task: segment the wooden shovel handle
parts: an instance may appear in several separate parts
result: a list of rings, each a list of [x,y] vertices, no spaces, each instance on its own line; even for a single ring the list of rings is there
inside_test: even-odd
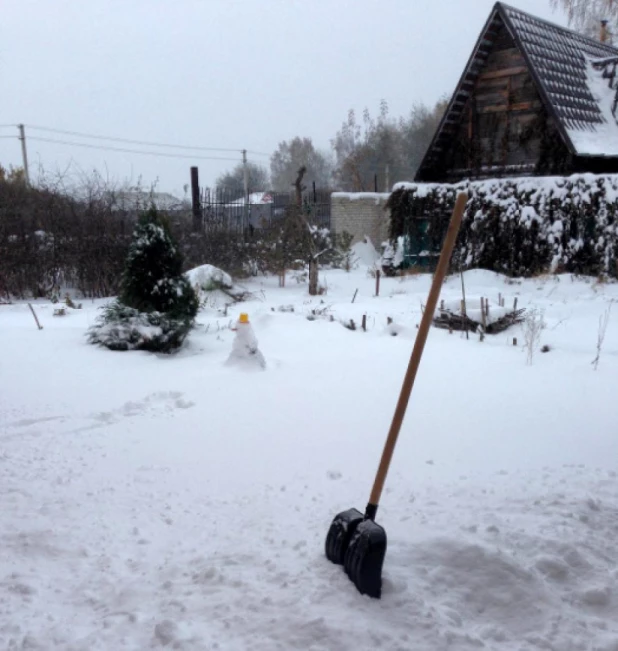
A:
[[[367,517],[373,520],[376,512],[399,433],[401,428],[424,348],[434,315],[442,285],[447,272],[448,266],[459,230],[468,197],[467,193],[463,192],[458,194],[457,198],[428,297],[400,394],[374,483],[367,509]]]

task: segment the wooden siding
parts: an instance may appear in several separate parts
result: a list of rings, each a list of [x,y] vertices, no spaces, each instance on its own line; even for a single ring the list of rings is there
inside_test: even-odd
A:
[[[477,78],[474,87],[463,112],[463,119],[455,134],[456,146],[452,160],[447,162],[448,177],[461,176],[481,177],[487,173],[494,176],[513,172],[513,168],[522,167],[527,170],[536,168],[540,156],[541,138],[539,130],[534,128],[545,116],[541,99],[522,55],[504,26],[500,26],[494,43],[484,66]]]

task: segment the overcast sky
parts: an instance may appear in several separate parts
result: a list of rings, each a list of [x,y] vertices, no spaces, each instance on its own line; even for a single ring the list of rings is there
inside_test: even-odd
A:
[[[199,166],[201,183],[205,186],[240,159],[240,149],[251,150],[250,159],[268,166],[269,156],[281,141],[297,136],[311,137],[315,145],[325,149],[352,107],[360,113],[366,107],[375,114],[383,97],[395,116],[406,114],[415,102],[435,103],[441,96],[452,92],[494,1],[485,0],[1,0],[0,23],[0,136],[14,136],[18,130],[3,125],[25,123],[31,172],[36,176],[39,166],[51,172],[72,166],[86,172],[95,168],[115,180],[142,178],[147,185],[158,179],[158,189],[181,195],[192,164]],[[93,140],[33,129],[35,126],[143,141],[235,150],[227,152],[195,152],[195,158],[168,158],[90,149],[35,140],[42,138],[142,150],[144,146]],[[548,0],[511,0],[510,5],[565,25],[565,16],[550,9]],[[21,165],[21,151],[17,139],[0,138],[0,164]],[[234,160],[202,160],[196,156],[217,156]],[[186,150],[158,149],[170,153],[190,155]]]

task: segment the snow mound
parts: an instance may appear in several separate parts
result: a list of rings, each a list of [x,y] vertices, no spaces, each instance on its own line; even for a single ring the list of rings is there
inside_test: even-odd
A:
[[[354,257],[359,260],[362,265],[371,266],[380,259],[380,255],[377,251],[370,238],[365,235],[364,241],[354,244],[351,248]]]
[[[429,540],[415,548],[416,561],[428,569],[427,580],[422,592],[442,602],[442,609],[453,622],[465,628],[486,627],[480,634],[481,638],[503,641],[515,637],[520,640],[524,635],[543,628],[548,603],[551,599],[546,590],[541,576],[525,566],[522,557],[501,549],[483,543],[445,537]]]
[[[199,290],[207,292],[222,288],[228,289],[232,289],[233,285],[231,276],[224,271],[210,264],[206,264],[197,267],[186,272],[185,275],[193,286]]]

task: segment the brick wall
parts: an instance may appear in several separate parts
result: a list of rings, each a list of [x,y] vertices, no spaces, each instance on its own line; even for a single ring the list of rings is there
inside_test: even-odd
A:
[[[336,192],[331,195],[331,227],[337,234],[346,231],[354,236],[353,243],[364,240],[365,235],[369,237],[378,251],[382,242],[388,239],[389,214],[383,209],[390,193],[346,193]]]

